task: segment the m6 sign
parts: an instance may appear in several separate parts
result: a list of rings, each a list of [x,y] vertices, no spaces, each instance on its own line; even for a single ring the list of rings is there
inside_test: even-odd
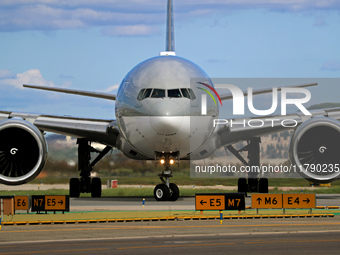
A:
[[[252,208],[259,208],[257,209],[270,208],[274,209],[278,208],[282,208],[283,203],[282,202],[282,194],[252,194],[251,199],[252,197]]]

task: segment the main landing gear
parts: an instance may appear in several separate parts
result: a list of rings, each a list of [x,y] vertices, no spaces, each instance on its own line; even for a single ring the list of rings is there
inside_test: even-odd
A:
[[[109,146],[105,147],[103,151],[99,151],[93,148],[90,143],[87,139],[77,139],[78,149],[78,169],[80,172],[80,178],[71,178],[69,185],[69,193],[70,197],[79,197],[81,193],[91,193],[91,197],[101,197],[102,188],[101,185],[101,179],[97,177],[93,178],[90,177],[91,173],[95,164],[99,162],[112,148]],[[100,154],[90,163],[91,157],[90,152],[96,152]]]
[[[229,151],[235,155],[242,163],[248,166],[260,166],[260,141],[261,143],[260,137],[255,137],[247,141],[247,145],[242,149],[237,151],[234,147],[230,145],[226,147]],[[259,178],[259,171],[252,171],[248,173],[248,178],[239,178],[238,183],[238,192],[247,193],[247,192],[254,193],[268,193],[268,178]],[[238,153],[244,151],[248,151],[248,162]]]
[[[165,168],[161,174],[159,174],[160,179],[162,183],[157,185],[154,189],[154,196],[157,201],[176,201],[179,197],[179,189],[177,185],[173,183],[170,183],[169,179],[172,177],[172,171],[170,170],[170,166],[175,163],[174,157],[170,154],[161,154],[163,155],[160,160],[161,164],[163,164]]]

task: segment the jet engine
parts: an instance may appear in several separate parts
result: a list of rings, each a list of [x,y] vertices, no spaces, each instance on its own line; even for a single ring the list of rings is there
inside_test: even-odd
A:
[[[303,178],[316,183],[328,183],[336,180],[340,178],[340,122],[334,119],[326,117],[316,117],[302,123],[296,130],[291,140],[289,152],[291,162],[296,166],[296,170]]]
[[[38,128],[29,122],[22,119],[13,119],[2,120],[0,123],[0,183],[11,185],[19,185],[28,182],[36,177],[42,170],[45,164],[47,156],[47,145],[44,136]]]

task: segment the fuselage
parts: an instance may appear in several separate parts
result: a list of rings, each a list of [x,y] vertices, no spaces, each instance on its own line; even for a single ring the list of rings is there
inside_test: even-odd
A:
[[[206,113],[202,114],[202,95],[207,93],[202,88],[202,83],[213,86],[211,79],[201,68],[189,60],[175,56],[158,56],[144,61],[132,69],[123,80],[118,91],[116,103],[116,117],[122,136],[118,142],[118,146],[128,157],[135,158],[138,153],[140,158],[154,158],[155,153],[178,153],[180,158],[187,158],[191,153],[200,149],[210,138],[214,130],[213,119],[217,117],[219,112],[218,106],[210,96],[206,96]]]

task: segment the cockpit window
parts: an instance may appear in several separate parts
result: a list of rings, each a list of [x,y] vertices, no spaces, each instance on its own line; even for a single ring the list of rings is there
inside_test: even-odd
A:
[[[162,89],[142,88],[138,94],[137,99],[140,100],[151,97],[152,98],[166,98],[164,97],[173,98],[187,98],[191,100],[197,99],[196,98],[194,92],[189,88],[170,89],[168,90]]]
[[[191,90],[193,89],[188,88],[189,94],[190,92],[191,100],[197,99],[196,98],[196,97],[193,91]]]
[[[145,89],[141,89],[137,97],[138,100],[142,100],[143,92],[144,94]]]
[[[152,94],[151,97],[154,98],[164,98],[165,96],[165,90],[163,89],[154,89]]]
[[[182,96],[179,89],[172,89],[168,90],[168,97],[173,98],[178,98],[182,97]]]
[[[144,99],[150,97],[152,90],[153,89],[146,89],[142,97],[142,99]]]
[[[190,95],[187,89],[183,88],[181,89],[180,89],[182,93],[183,97],[190,99]]]

